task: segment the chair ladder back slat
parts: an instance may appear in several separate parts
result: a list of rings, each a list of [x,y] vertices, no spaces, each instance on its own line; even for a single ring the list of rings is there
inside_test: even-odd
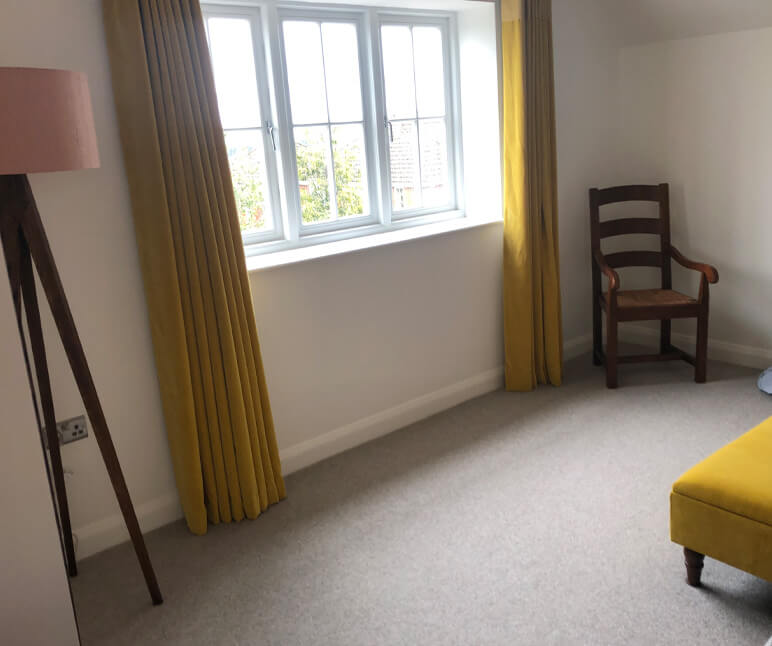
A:
[[[635,234],[651,234],[662,235],[662,229],[661,222],[659,218],[625,218],[621,219],[608,220],[599,223],[599,234],[601,239],[620,235]]]
[[[672,289],[670,253],[670,231],[669,186],[666,182],[658,185],[634,185],[618,186],[601,189],[594,188],[589,191],[590,202],[591,236],[592,251],[600,250],[601,240],[610,237],[631,234],[652,234],[660,236],[660,252],[633,251],[616,253],[606,256],[610,266],[614,268],[632,266],[649,266],[661,269],[662,289]],[[659,207],[659,218],[621,218],[600,222],[600,206],[631,201],[643,201],[656,202]]]
[[[661,193],[663,184],[658,185],[632,185],[611,187],[598,190],[598,205],[601,206],[614,203],[633,201],[643,201],[660,202],[662,197]]]
[[[663,268],[663,258],[661,252],[655,251],[626,251],[608,254],[605,257],[608,264],[611,268],[630,267],[648,267]]]

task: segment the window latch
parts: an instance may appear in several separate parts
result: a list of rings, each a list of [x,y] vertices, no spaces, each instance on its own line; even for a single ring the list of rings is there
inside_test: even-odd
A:
[[[270,137],[273,150],[276,152],[277,148],[275,136],[275,128],[270,121],[265,120],[265,127]]]
[[[384,125],[387,130],[389,134],[389,140],[392,144],[394,140],[393,126],[392,122],[385,117],[384,120]]]

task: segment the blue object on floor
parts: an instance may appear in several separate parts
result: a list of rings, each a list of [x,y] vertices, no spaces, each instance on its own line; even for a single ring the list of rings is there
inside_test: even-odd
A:
[[[761,374],[758,380],[758,386],[760,390],[768,394],[772,394],[772,368],[769,368]]]

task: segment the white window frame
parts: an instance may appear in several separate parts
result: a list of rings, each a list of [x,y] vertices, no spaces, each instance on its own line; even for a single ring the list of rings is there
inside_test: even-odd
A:
[[[362,120],[365,148],[365,158],[367,170],[368,201],[371,213],[358,216],[348,216],[344,218],[307,224],[303,222],[300,207],[295,148],[294,129],[296,125],[292,119],[288,83],[284,83],[284,99],[288,107],[287,112],[288,121],[286,133],[289,154],[286,158],[288,168],[294,179],[294,208],[298,214],[298,237],[311,236],[329,232],[379,223],[379,203],[376,189],[378,184],[375,156],[375,145],[372,118],[372,97],[368,89],[369,81],[367,73],[368,59],[365,17],[362,12],[352,12],[340,7],[333,9],[320,9],[315,5],[307,5],[302,8],[281,6],[278,10],[280,39],[280,72],[283,79],[288,79],[283,34],[283,22],[293,20],[316,22],[340,22],[354,25],[357,33],[360,84],[362,100]],[[296,124],[302,126],[316,125],[325,126],[343,124],[336,122],[326,122],[317,124]],[[331,207],[338,209],[333,203],[334,186],[330,186],[330,195]]]
[[[458,62],[456,58],[458,47],[455,37],[455,14],[441,13],[429,13],[394,10],[379,10],[375,48],[377,54],[381,87],[384,130],[384,147],[388,158],[390,124],[402,121],[414,121],[418,124],[427,117],[404,118],[388,120],[385,110],[385,80],[381,34],[381,27],[388,25],[433,26],[439,28],[442,34],[445,75],[444,84],[446,111],[444,117],[446,128],[446,139],[448,167],[449,195],[450,199],[447,204],[438,206],[394,211],[391,202],[391,188],[390,164],[387,160],[383,167],[384,171],[381,181],[384,187],[389,187],[388,212],[392,221],[406,220],[417,217],[452,211],[460,208],[463,200],[462,181],[460,170],[462,166],[460,141],[461,127],[458,76]],[[420,124],[416,133],[419,138],[419,166],[420,164]]]
[[[201,5],[205,17],[247,17],[251,22],[260,107],[264,126],[267,120],[274,129],[276,152],[272,147],[267,127],[262,128],[274,229],[267,232],[245,233],[243,237],[246,255],[255,255],[347,239],[464,217],[464,198],[457,25],[455,12],[295,2],[276,2],[272,0],[208,0]],[[306,224],[302,221],[282,24],[287,18],[323,22],[343,21],[355,24],[357,32],[370,214]],[[393,211],[391,201],[391,185],[380,26],[385,24],[431,25],[441,28],[444,48],[448,174],[451,203],[440,207]]]
[[[208,40],[209,30],[208,18],[244,18],[250,22],[258,100],[261,116],[260,128],[229,128],[223,130],[251,130],[258,129],[262,136],[268,186],[268,200],[272,217],[272,229],[267,231],[249,232],[242,233],[243,242],[246,247],[271,241],[284,240],[287,221],[284,215],[287,211],[282,196],[279,178],[278,156],[274,154],[277,143],[276,135],[274,103],[269,81],[266,53],[263,43],[264,35],[260,11],[258,7],[211,4],[202,5]]]

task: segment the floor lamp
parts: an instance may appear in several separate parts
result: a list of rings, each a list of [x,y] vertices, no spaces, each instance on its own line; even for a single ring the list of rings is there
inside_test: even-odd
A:
[[[39,425],[44,429],[50,461],[50,476],[55,497],[66,565],[71,577],[77,574],[67,499],[33,268],[34,264],[87,413],[153,602],[156,606],[163,601],[79,336],[61,282],[27,176],[31,173],[97,168],[99,163],[88,85],[84,74],[61,70],[0,67],[0,233],[23,350]],[[24,315],[32,357],[30,363],[23,319]]]

